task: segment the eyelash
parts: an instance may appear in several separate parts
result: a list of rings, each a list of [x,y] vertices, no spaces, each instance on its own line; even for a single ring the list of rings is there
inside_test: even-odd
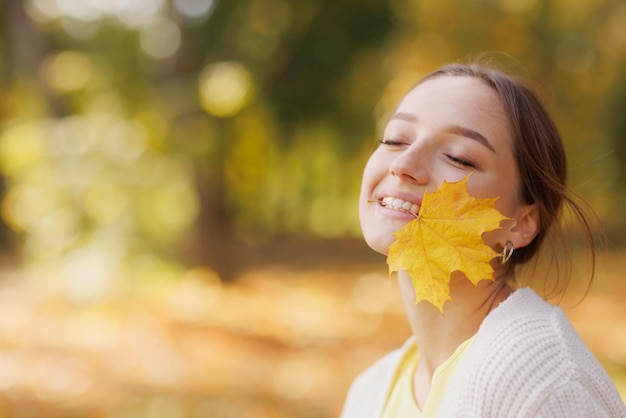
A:
[[[389,140],[381,139],[379,139],[378,142],[382,145],[395,146],[399,146],[404,144],[401,142]]]
[[[469,161],[447,154],[445,154],[446,157],[453,162],[469,168],[475,169],[476,168],[475,164]]]
[[[471,169],[476,169],[476,165],[472,162],[464,159],[453,156],[449,154],[444,154],[449,160],[456,164],[458,164]],[[391,140],[379,139],[378,141],[381,145],[394,146],[398,146],[405,145],[401,142]]]

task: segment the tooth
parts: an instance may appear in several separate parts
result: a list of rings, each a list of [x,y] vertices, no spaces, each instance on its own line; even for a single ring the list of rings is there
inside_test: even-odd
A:
[[[415,204],[413,204],[410,209],[410,211],[417,214],[419,210],[419,206]]]
[[[403,201],[399,199],[394,199],[393,203],[391,204],[395,207],[394,208],[398,209],[402,207]]]
[[[412,203],[411,202],[407,202],[405,201],[402,205],[402,209],[406,210],[410,210],[410,209],[412,205]]]

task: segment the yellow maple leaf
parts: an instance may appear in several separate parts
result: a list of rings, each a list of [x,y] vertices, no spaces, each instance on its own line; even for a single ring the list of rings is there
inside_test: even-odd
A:
[[[438,308],[443,315],[443,306],[446,300],[450,300],[450,276],[453,271],[461,271],[475,285],[482,279],[493,280],[493,269],[489,262],[498,254],[482,240],[482,233],[499,228],[501,220],[509,219],[501,214],[494,206],[497,198],[476,198],[470,195],[467,190],[468,175],[463,180],[452,183],[444,182],[441,187],[431,194],[425,193],[417,218],[395,232],[396,240],[389,248],[387,261],[390,273],[401,270],[407,270],[414,285],[416,296],[416,301],[427,300]]]

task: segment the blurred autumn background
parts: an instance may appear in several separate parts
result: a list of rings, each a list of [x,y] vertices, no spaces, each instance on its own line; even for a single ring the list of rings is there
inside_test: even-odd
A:
[[[361,243],[356,206],[361,170],[376,141],[377,124],[414,80],[444,63],[489,50],[512,56],[515,70],[536,80],[561,128],[569,152],[571,187],[594,207],[606,232],[594,289],[581,305],[569,304],[568,315],[626,397],[626,253],[624,249],[626,228],[626,2],[615,0],[0,0],[0,247],[0,417],[337,417],[352,378],[380,355],[402,343],[408,335],[394,280],[388,280],[384,261]],[[574,286],[570,299],[577,300],[582,291]]]

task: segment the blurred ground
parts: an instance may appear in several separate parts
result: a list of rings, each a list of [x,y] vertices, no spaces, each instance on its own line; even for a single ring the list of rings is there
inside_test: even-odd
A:
[[[27,276],[19,272],[5,271],[0,285],[0,417],[143,417],[152,418],[239,417],[338,417],[349,384],[357,374],[384,353],[404,342],[409,333],[400,303],[395,280],[388,280],[384,261],[359,244],[344,241],[329,248],[327,243],[291,242],[263,253],[253,254],[240,267],[235,281],[223,284],[209,269],[194,269],[176,282],[139,281],[121,286],[110,297],[88,304],[70,304],[54,282]],[[624,398],[626,392],[626,284],[621,273],[626,265],[625,254],[618,252],[602,255],[596,287],[583,303],[567,311],[576,328],[612,376]]]

